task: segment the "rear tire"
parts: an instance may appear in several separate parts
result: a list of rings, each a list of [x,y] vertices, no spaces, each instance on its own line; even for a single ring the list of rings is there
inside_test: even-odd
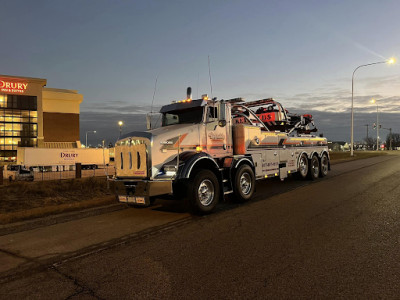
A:
[[[321,178],[326,176],[328,174],[329,166],[329,161],[328,157],[326,153],[324,153],[321,158],[320,161],[320,174],[319,174]]]
[[[309,171],[309,161],[306,154],[303,153],[300,157],[299,160],[299,169],[298,174],[299,172],[299,177],[302,179],[306,179],[308,175]]]
[[[245,164],[240,166],[237,170],[235,174],[233,189],[233,199],[238,202],[245,202],[251,199],[254,193],[255,189],[255,177],[252,168],[248,165]]]
[[[188,201],[190,206],[190,210],[195,214],[203,215],[211,213],[215,208],[219,200],[220,194],[220,189],[218,180],[216,176],[212,171],[208,170],[202,170],[197,173],[190,179],[187,192]]]
[[[320,173],[320,165],[319,160],[317,156],[318,155],[313,155],[313,156],[310,161],[309,176],[309,177],[311,180],[315,180],[319,177]]]

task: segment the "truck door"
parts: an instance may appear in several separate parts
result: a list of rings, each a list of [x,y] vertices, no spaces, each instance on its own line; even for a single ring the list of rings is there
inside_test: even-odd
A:
[[[233,153],[231,137],[230,128],[230,122],[226,122],[225,126],[220,126],[218,123],[219,120],[218,115],[218,110],[219,106],[215,103],[210,103],[210,105],[207,105],[206,120],[205,128],[206,138],[206,151],[213,157],[222,157],[234,154]],[[225,105],[221,107],[225,110]]]

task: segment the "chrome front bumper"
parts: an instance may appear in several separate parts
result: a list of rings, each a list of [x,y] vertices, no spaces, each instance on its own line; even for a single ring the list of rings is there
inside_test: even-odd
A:
[[[156,181],[142,180],[138,181],[122,179],[114,179],[115,189],[116,194],[119,202],[129,203],[146,206],[150,205],[150,197],[168,194],[172,194],[173,191],[172,186],[172,181]]]

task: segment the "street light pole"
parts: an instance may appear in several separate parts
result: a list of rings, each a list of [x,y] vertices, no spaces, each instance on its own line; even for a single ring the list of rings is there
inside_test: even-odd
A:
[[[358,66],[353,72],[352,77],[352,94],[351,113],[351,156],[355,155],[354,154],[354,77],[355,73],[359,68],[368,66],[378,64],[386,63],[386,61],[381,61],[379,62],[371,63]]]
[[[355,73],[359,68],[368,66],[373,65],[385,63],[392,64],[396,63],[394,58],[390,58],[389,60],[376,62],[367,64],[364,64],[359,66],[353,71],[352,78],[352,95],[351,114],[351,156],[355,155],[354,154],[353,150],[354,148],[354,77]]]
[[[377,151],[379,151],[379,125],[380,127],[379,122],[379,115],[378,104],[376,101],[377,111]]]
[[[86,135],[85,146],[88,147],[88,141],[87,143],[88,137],[88,133],[92,133],[96,134],[96,131],[86,131]]]
[[[122,132],[123,121],[119,121],[118,123],[119,127],[119,140],[121,138]]]

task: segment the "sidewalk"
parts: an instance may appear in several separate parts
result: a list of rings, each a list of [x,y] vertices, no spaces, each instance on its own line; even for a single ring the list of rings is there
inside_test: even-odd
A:
[[[119,240],[133,237],[144,232],[145,234],[172,223],[181,222],[191,218],[189,213],[176,213],[159,210],[155,207],[140,209],[123,209],[127,206],[119,205],[112,205],[104,208],[107,212],[96,209],[44,218],[40,220],[23,222],[17,225],[3,226],[3,236],[0,236],[0,280],[5,278],[17,270],[21,273],[36,267],[42,267],[72,256],[78,256],[82,253],[86,253],[115,244]],[[84,214],[94,214],[99,214],[89,216]],[[27,230],[31,225],[32,229]]]

